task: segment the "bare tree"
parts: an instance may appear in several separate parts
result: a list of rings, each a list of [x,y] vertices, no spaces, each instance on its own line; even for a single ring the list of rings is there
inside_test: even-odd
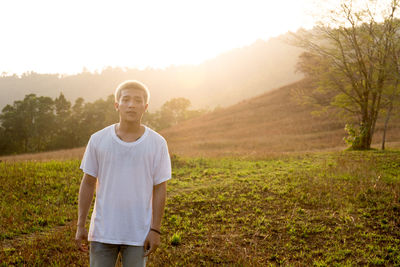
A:
[[[396,43],[392,48],[392,54],[391,61],[393,65],[390,70],[390,73],[392,81],[391,86],[388,86],[385,93],[384,106],[386,113],[383,132],[381,149],[383,150],[385,149],[386,135],[387,130],[389,121],[394,111],[396,106],[399,107],[400,95],[400,43]]]
[[[358,124],[356,128],[350,125],[345,126],[350,135],[347,139],[353,149],[370,149],[372,139],[379,113],[385,105],[390,108],[391,99],[387,93],[387,86],[393,86],[393,52],[395,47],[399,47],[399,22],[396,18],[399,7],[399,0],[391,0],[384,8],[377,8],[383,1],[372,0],[362,7],[354,5],[354,1],[341,1],[340,8],[330,11],[323,21],[318,24],[313,30],[307,31],[303,30],[294,34],[295,44],[305,49],[305,53],[300,57],[299,68],[302,72],[318,85],[314,91],[310,93],[310,98],[318,97],[333,106],[338,107]]]

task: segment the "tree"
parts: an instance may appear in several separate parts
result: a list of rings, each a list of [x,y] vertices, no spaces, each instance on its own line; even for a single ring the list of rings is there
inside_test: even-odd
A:
[[[143,123],[147,125],[156,130],[161,130],[170,127],[188,119],[199,116],[207,111],[205,110],[188,110],[191,105],[190,99],[182,98],[173,98],[162,105],[161,109],[153,113],[146,112],[143,117]]]
[[[1,130],[1,134],[2,154],[10,153],[14,152],[16,153],[24,151],[23,145],[27,143],[26,136],[22,123],[18,123],[20,119],[19,114],[18,114],[15,106],[17,102],[14,102],[14,105],[8,105],[4,107],[0,116],[0,120],[2,124]]]
[[[54,100],[49,97],[40,96],[36,98],[34,111],[35,113],[33,118],[34,120],[33,124],[35,131],[32,138],[36,148],[31,149],[34,151],[44,151],[48,150],[55,132],[56,130],[55,120],[54,105]]]
[[[115,97],[113,94],[108,96],[105,102],[105,120],[104,125],[110,125],[115,123],[119,121],[119,114],[116,110],[114,105],[115,101]]]
[[[388,126],[389,121],[394,110],[398,109],[400,106],[400,42],[394,44],[391,48],[391,52],[392,56],[390,59],[392,65],[390,69],[389,76],[391,80],[391,85],[387,87],[384,93],[383,105],[384,111],[386,114],[384,122],[384,127],[383,132],[381,149],[383,150],[385,149],[386,133]]]
[[[171,127],[169,126],[175,125],[180,122],[186,119],[187,119],[187,113],[188,109],[191,105],[190,100],[189,100],[185,98],[173,98],[163,104],[160,110],[159,117],[159,126],[161,129]]]
[[[162,107],[161,106],[161,111],[164,115],[167,119],[168,118],[172,125],[176,124],[181,121],[185,120],[187,117],[187,113],[188,109],[191,105],[191,104],[190,100],[180,97],[182,98],[174,98],[164,103]]]
[[[27,152],[42,151],[47,149],[54,131],[54,101],[49,97],[38,97],[34,94],[29,94],[21,101],[15,101],[13,105],[7,105],[2,111],[0,118],[3,130],[3,134],[10,142],[10,148],[12,148],[14,152]]]
[[[71,102],[66,99],[64,95],[60,93],[59,97],[55,98],[54,102],[55,108],[55,127],[52,148],[56,149],[65,148],[70,148],[72,141],[71,133],[72,129],[68,123],[71,115]]]
[[[91,103],[86,103],[84,107],[82,118],[83,118],[83,124],[85,131],[85,140],[87,140],[92,133],[97,131],[111,124],[118,122],[119,118],[114,106],[114,98],[111,94],[107,99],[108,100],[99,99]]]
[[[347,139],[353,149],[369,149],[371,144],[377,119],[385,101],[391,101],[385,92],[389,86],[393,86],[393,80],[390,75],[393,71],[393,48],[399,46],[400,23],[396,18],[399,7],[399,0],[393,0],[384,8],[377,12],[371,6],[378,7],[378,0],[370,0],[366,6],[361,7],[352,4],[356,1],[342,1],[339,9],[331,11],[326,20],[321,22],[311,31],[300,30],[297,34],[294,34],[296,45],[303,48],[307,51],[300,57],[298,68],[312,81],[317,85],[314,90],[307,95],[310,101],[317,106],[324,106],[323,102],[328,103],[332,107],[338,107],[346,115],[358,124],[356,128],[350,125],[346,127],[350,135]]]
[[[0,126],[0,155],[5,154],[12,152],[12,150],[10,148],[10,144],[9,144],[7,136],[3,127]]]
[[[83,98],[80,97],[75,100],[74,104],[70,109],[70,113],[66,120],[67,132],[68,137],[65,137],[69,140],[67,146],[63,148],[70,147],[77,147],[83,145],[89,140],[81,137],[84,135],[85,130],[83,129],[84,127],[83,117],[84,111],[84,102],[85,102]]]

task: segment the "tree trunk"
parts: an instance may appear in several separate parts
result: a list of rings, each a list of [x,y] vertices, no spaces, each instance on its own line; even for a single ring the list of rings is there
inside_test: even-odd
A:
[[[24,153],[27,153],[28,151],[28,138],[25,138],[24,141]]]
[[[366,150],[370,149],[372,138],[373,132],[372,124],[368,118],[369,117],[364,117],[359,127],[359,140],[358,147],[355,147],[356,150]]]
[[[361,140],[359,149],[362,150],[369,150],[371,146],[372,137],[371,130],[372,129],[360,129],[361,131],[365,131],[365,133],[361,133],[360,136]]]
[[[41,150],[41,138],[39,135],[37,147],[37,152],[40,152]]]
[[[382,144],[381,149],[384,150],[385,150],[385,144],[386,134],[387,128],[391,113],[393,106],[391,102],[390,104],[387,115],[385,119],[385,121],[383,133]]]

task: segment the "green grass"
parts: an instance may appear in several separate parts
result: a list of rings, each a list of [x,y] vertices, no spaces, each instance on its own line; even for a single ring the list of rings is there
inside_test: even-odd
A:
[[[353,265],[400,265],[400,151],[387,151],[349,152],[338,153],[321,153],[274,157],[256,160],[228,158],[218,159],[173,157],[173,177],[168,186],[168,199],[162,229],[162,245],[149,260],[149,266],[178,265],[182,266],[217,265],[257,266],[274,265],[314,265],[318,266]],[[73,238],[75,229],[78,187],[81,175],[78,161],[61,162],[1,164],[1,190],[5,192],[1,199],[1,222],[3,242],[0,259],[4,266],[15,265],[84,266],[88,264],[88,256],[74,250]],[[58,230],[48,231],[56,226]],[[9,214],[14,214],[12,221]]]
[[[0,201],[1,205],[0,212],[0,241],[6,239],[10,239],[23,234],[27,234],[43,230],[57,226],[61,226],[72,220],[76,214],[77,196],[82,175],[79,169],[79,161],[67,161],[63,162],[51,161],[42,163],[30,162],[9,163],[3,162],[0,163]]]

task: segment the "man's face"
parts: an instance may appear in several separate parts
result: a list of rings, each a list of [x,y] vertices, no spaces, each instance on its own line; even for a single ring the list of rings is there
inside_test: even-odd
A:
[[[144,92],[140,90],[136,89],[122,89],[120,97],[118,103],[115,103],[115,107],[118,111],[120,115],[121,120],[124,120],[130,122],[136,122],[141,120],[142,116],[146,110],[148,105],[145,102],[144,96]]]

